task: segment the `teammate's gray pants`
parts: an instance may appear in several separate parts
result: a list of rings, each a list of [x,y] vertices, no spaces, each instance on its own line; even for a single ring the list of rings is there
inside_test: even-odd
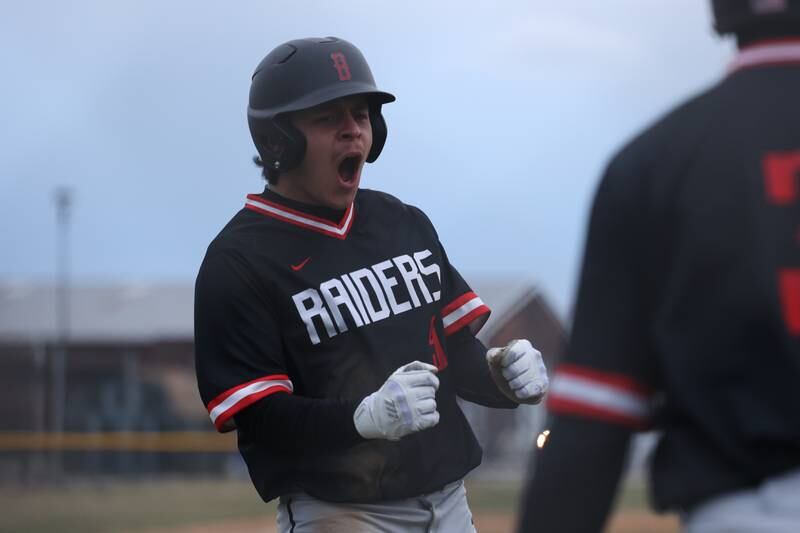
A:
[[[720,497],[700,506],[687,515],[684,521],[684,533],[800,533],[800,468],[783,475],[769,479],[756,488],[734,492]]]
[[[442,490],[412,498],[369,504],[346,504],[321,501],[301,492],[281,497],[279,502],[277,520],[279,533],[358,533],[365,532],[398,533],[475,533],[471,513],[468,506],[463,480],[445,486]]]

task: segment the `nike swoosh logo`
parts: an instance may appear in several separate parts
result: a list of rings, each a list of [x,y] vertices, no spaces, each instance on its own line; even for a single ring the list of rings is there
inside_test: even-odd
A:
[[[294,271],[298,271],[302,269],[310,259],[310,257],[307,257],[306,259],[299,263],[300,264],[294,265],[290,264],[291,269]]]

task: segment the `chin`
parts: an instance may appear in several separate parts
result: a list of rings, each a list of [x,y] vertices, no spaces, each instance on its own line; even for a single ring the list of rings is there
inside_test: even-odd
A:
[[[346,190],[341,190],[330,197],[330,206],[339,209],[345,209],[350,206],[353,202],[357,193],[358,187],[357,182],[353,187]]]
[[[329,206],[336,209],[345,209],[349,207],[353,203],[355,196],[355,191],[352,192],[345,195],[339,196],[331,200]]]

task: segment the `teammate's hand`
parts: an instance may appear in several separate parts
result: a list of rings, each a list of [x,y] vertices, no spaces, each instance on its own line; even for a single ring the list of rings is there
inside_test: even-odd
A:
[[[361,436],[368,439],[386,439],[395,441],[404,436],[437,425],[440,416],[437,410],[435,395],[439,385],[439,380],[435,374],[438,370],[435,366],[418,361],[414,361],[401,367],[391,374],[379,390],[364,398],[355,411],[354,416],[355,427]]]
[[[516,403],[535,404],[540,402],[546,394],[549,384],[547,372],[540,352],[534,348],[528,340],[512,340],[506,347],[489,349],[486,355],[492,377],[503,394]]]

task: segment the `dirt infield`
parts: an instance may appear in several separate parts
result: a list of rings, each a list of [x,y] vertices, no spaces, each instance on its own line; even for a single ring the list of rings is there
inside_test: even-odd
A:
[[[679,533],[679,521],[674,517],[663,517],[643,511],[625,511],[614,516],[605,532],[610,533]],[[502,513],[481,513],[474,516],[476,528],[479,533],[512,533],[515,523],[515,517]]]
[[[267,520],[259,519],[257,520],[237,520],[198,525],[173,528],[163,528],[142,530],[138,530],[137,533],[217,533],[223,531],[227,533],[277,533],[277,528],[274,519]]]
[[[643,511],[631,510],[618,513],[613,517],[606,533],[613,533],[679,533],[679,522],[675,516],[659,516]],[[260,520],[240,520],[177,528],[148,530],[144,533],[215,533],[222,531],[229,533],[278,533],[273,520]],[[474,517],[476,528],[479,533],[509,533],[513,531],[515,517],[505,513],[476,513]]]

